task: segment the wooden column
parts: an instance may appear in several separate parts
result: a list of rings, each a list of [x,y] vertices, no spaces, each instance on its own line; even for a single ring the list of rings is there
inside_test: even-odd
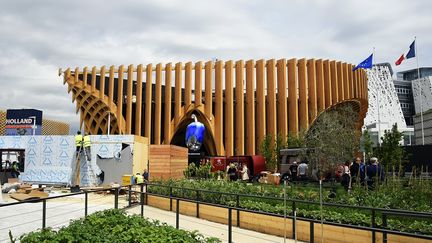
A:
[[[184,113],[186,113],[188,109],[191,104],[191,96],[192,90],[191,92],[192,82],[192,64],[193,63],[189,62],[185,64],[185,84],[184,105]]]
[[[254,155],[255,153],[255,96],[255,82],[254,67],[255,65],[253,60],[248,60],[246,63],[246,111],[245,116],[249,118],[246,123],[246,155]]]
[[[234,151],[236,155],[244,155],[244,89],[243,91],[244,83],[243,85],[244,75],[243,68],[244,64],[243,60],[241,60],[236,62],[235,66],[236,78],[236,84],[235,91],[236,95],[235,100],[236,98],[235,104],[236,102],[235,111],[236,115],[235,128],[236,132],[235,137],[235,151]]]
[[[338,103],[339,99],[338,83],[337,70],[336,63],[333,59],[333,61],[330,61],[330,67],[331,79],[332,101],[331,103],[332,105]]]
[[[233,110],[234,110],[233,87],[233,62],[230,60],[225,63],[225,125],[225,139],[224,137],[225,145],[225,155],[230,156],[234,155],[234,150],[233,146],[234,142],[234,115]]]
[[[179,122],[180,118],[181,103],[182,83],[182,63],[180,62],[175,65],[175,86],[174,93],[175,91],[174,98],[174,126],[177,126]]]
[[[276,64],[274,59],[270,59],[272,60],[268,60],[266,65],[267,69],[267,97],[268,109],[265,114],[267,127],[267,134],[271,135],[273,139],[276,137],[277,133],[277,123],[276,100],[276,81],[275,68]]]
[[[289,133],[296,135],[299,130],[298,105],[298,98],[297,67],[297,60],[295,59],[290,59],[287,64],[288,68],[288,102],[289,106],[288,111],[290,113],[289,122]]]
[[[353,73],[352,68],[353,70],[354,66],[355,65],[349,64],[349,68],[348,73],[350,85],[351,89],[350,88],[351,96],[349,97],[354,98],[355,96],[355,89]]]
[[[128,67],[128,71],[127,90],[127,96],[126,101],[127,99],[126,108],[126,134],[131,134],[132,124],[132,99],[133,91],[132,93],[133,87],[133,71],[134,67],[133,65],[129,65]]]
[[[152,86],[153,80],[152,82],[153,74],[153,68],[152,64],[148,64],[146,67],[146,95],[145,100],[146,98],[145,113],[144,136],[150,139],[152,134],[151,129],[151,124],[153,119],[152,112]],[[141,111],[141,107],[140,105],[140,109]]]
[[[350,85],[348,77],[348,68],[347,63],[342,63],[342,73],[344,88],[344,99],[350,99]]]
[[[194,88],[195,96],[195,106],[197,107],[201,105],[202,103],[202,64],[201,62],[197,62],[195,65],[195,90]]]
[[[323,64],[324,76],[324,82],[325,100],[325,109],[331,106],[332,102],[332,87],[331,78],[330,65],[329,60],[325,60]]]
[[[338,95],[338,101],[343,101],[345,98],[344,90],[345,90],[343,78],[342,64],[339,60],[336,64],[337,76]]]
[[[212,118],[213,114],[212,113],[212,98],[213,94],[212,87],[212,71],[213,65],[211,61],[209,61],[205,63],[205,114],[209,119]]]
[[[354,98],[358,98],[359,96],[358,86],[358,82],[357,71],[353,71],[352,74],[353,72],[353,76],[354,92]]]
[[[215,124],[215,140],[216,146],[218,153],[222,155],[224,151],[223,150],[223,92],[222,88],[223,76],[222,78],[223,72],[223,62],[221,61],[217,61],[215,65]]]
[[[111,112],[113,109],[114,101],[113,103],[114,93],[114,70],[115,68],[113,64],[111,67],[110,65],[109,75],[108,92],[108,96],[110,108]]]
[[[266,111],[265,106],[266,108],[265,91],[265,61],[262,59],[256,62],[256,104],[256,132],[257,130],[256,139],[256,145],[260,145],[265,138],[266,130]]]
[[[94,65],[92,69],[91,84],[91,90],[92,94],[96,92],[97,91],[96,86],[96,68]]]
[[[124,79],[123,81],[124,66],[122,65],[120,65],[118,69],[118,79],[117,98],[117,122],[118,126],[119,134],[122,134],[122,130],[123,126],[122,122],[123,114],[123,85]]]
[[[281,59],[277,61],[277,81],[278,85],[277,100],[277,122],[278,130],[277,128],[278,134],[282,135],[282,142],[285,144],[288,133],[288,123],[287,118],[294,114],[288,114],[287,103],[287,94],[286,90],[287,84],[286,59]]]
[[[326,105],[325,106],[326,100],[325,92],[324,71],[324,65],[322,59],[320,59],[316,61],[316,70],[317,90],[317,107],[318,111],[317,114],[318,114],[325,109]]]
[[[99,94],[99,98],[103,100],[105,96],[105,66],[102,66],[100,70],[100,77]]]
[[[85,89],[87,85],[87,83],[88,69],[89,68],[85,67],[84,66],[83,73],[82,88]],[[76,82],[78,78],[78,75],[76,75]]]
[[[79,69],[80,68],[76,67],[74,73],[74,84],[78,84],[79,82]],[[85,87],[84,84],[83,87]]]
[[[141,136],[142,126],[141,128],[142,120],[142,109],[141,111],[142,105],[142,96],[143,78],[142,80],[143,72],[143,66],[144,65],[140,64],[137,67],[137,77],[136,96],[135,117],[135,133],[136,135]],[[145,121],[150,120],[147,116],[147,114],[145,114]],[[147,100],[147,93],[146,96],[146,103],[145,101],[146,106],[148,105]],[[144,135],[146,137],[150,139],[152,138],[150,136]],[[148,80],[145,81],[148,82]],[[147,90],[147,85],[146,88]]]
[[[309,109],[307,88],[307,79],[306,60],[304,59],[300,59],[297,64],[298,68],[298,76],[299,98],[299,129],[301,130],[305,129],[304,130],[308,129],[309,123],[309,115],[308,117]]]
[[[311,59],[307,61],[307,68],[308,88],[308,103],[309,101],[308,108],[309,106],[308,113],[308,120],[310,125],[315,119],[317,115],[317,90],[316,67],[316,63],[314,59]]]
[[[172,98],[171,91],[172,69],[172,65],[173,64],[169,63],[165,65],[165,90],[164,111],[164,144],[170,144],[171,132],[171,106]]]
[[[161,121],[162,93],[162,64],[160,63],[156,65],[156,73],[155,94],[155,104],[154,125],[154,144],[158,145],[161,144]]]

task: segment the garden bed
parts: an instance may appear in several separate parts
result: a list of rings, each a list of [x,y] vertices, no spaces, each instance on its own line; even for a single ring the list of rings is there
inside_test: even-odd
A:
[[[398,209],[422,212],[432,212],[430,182],[425,181],[422,186],[413,184],[408,188],[401,182],[381,186],[372,192],[358,187],[350,194],[339,190],[334,198],[328,198],[328,189],[324,193],[324,202],[337,204],[336,206],[323,206],[323,218],[324,222],[371,227],[372,223],[371,209],[361,209],[341,207],[345,205],[376,208],[375,226],[392,230],[425,235],[432,235],[432,218],[415,219],[406,217],[391,215],[387,215],[387,227],[383,223],[381,209]],[[207,180],[203,181],[186,180],[157,182],[167,186],[190,188],[191,190],[172,188],[172,196],[195,200],[198,196],[201,201],[237,207],[236,195],[228,195],[199,191],[197,196],[197,189],[238,194],[242,195],[239,199],[239,207],[244,209],[281,215],[284,215],[283,196],[283,190],[282,186],[256,185],[248,185],[243,183]],[[287,189],[287,198],[307,201],[315,203],[297,202],[296,207],[297,216],[317,220],[321,219],[321,213],[319,203],[319,190],[315,184],[310,186],[292,186]],[[170,194],[168,187],[151,185],[147,187],[149,192],[167,196]],[[292,214],[292,204],[288,202],[287,211],[288,215]],[[243,195],[260,196],[274,198],[257,198]]]
[[[172,242],[222,242],[216,238],[207,238],[195,231],[191,232],[177,229],[164,223],[157,221],[152,222],[146,219],[136,215],[130,216],[126,215],[122,210],[107,210],[92,214],[85,218],[77,220],[71,222],[69,226],[60,229],[56,231],[49,228],[34,232],[29,233],[21,236],[19,240],[24,243],[31,242],[94,242]]]

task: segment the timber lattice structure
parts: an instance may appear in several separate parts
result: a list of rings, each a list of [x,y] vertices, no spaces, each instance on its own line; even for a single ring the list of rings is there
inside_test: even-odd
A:
[[[133,134],[148,137],[152,144],[177,144],[184,143],[182,135],[186,127],[191,121],[191,114],[195,114],[200,122],[207,127],[204,144],[209,155],[233,155],[256,154],[260,143],[267,134],[282,134],[285,140],[289,133],[296,134],[301,130],[307,130],[321,113],[340,104],[350,103],[359,116],[357,127],[361,129],[368,105],[367,74],[362,70],[351,71],[354,65],[334,60],[296,59],[265,60],[234,61],[198,62],[158,64],[120,66],[67,69],[59,72],[64,75],[64,81],[80,115],[81,126],[91,134],[106,134],[110,125],[111,134]]]

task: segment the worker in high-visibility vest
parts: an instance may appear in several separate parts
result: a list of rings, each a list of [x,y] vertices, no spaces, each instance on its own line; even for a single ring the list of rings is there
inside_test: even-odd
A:
[[[86,133],[84,137],[83,138],[83,146],[85,150],[88,162],[89,161],[91,160],[91,145],[90,136]]]
[[[77,131],[77,134],[75,136],[75,141],[76,151],[77,153],[81,150],[80,149],[83,144],[83,136],[82,136],[80,131]]]
[[[144,179],[143,175],[141,175],[138,171],[138,174],[137,172],[135,176],[136,180],[136,184],[140,184],[144,183]]]

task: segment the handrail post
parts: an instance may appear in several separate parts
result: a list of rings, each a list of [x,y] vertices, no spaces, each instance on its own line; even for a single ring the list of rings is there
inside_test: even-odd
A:
[[[118,205],[119,193],[119,187],[117,187],[113,190],[115,190],[114,207],[116,209],[118,209]]]
[[[237,227],[240,227],[240,213],[239,209],[240,205],[240,197],[237,193],[236,197],[236,201],[237,215]]]
[[[131,207],[131,198],[132,194],[131,189],[132,191],[132,186],[130,185],[128,185],[128,207]]]
[[[147,206],[148,202],[148,196],[147,191],[148,193],[148,189],[147,180],[145,183],[145,203]]]
[[[87,217],[88,213],[88,194],[87,190],[83,191],[85,192],[85,217]]]
[[[292,224],[292,239],[296,239],[296,224],[295,219],[296,221],[295,217],[296,207],[296,203],[294,200],[292,203],[292,217],[293,215]]]
[[[42,213],[42,229],[45,229],[46,225],[46,202],[45,198],[42,202],[43,206]]]
[[[199,190],[196,190],[196,216],[197,218],[201,217],[199,215]]]
[[[384,211],[382,214],[382,224],[383,228],[387,228],[387,215]],[[383,243],[387,243],[387,233],[385,232],[383,232]]]
[[[310,221],[310,237],[309,241],[310,243],[314,243],[314,222],[312,221]]]
[[[144,191],[143,193],[144,185],[142,184],[140,184],[140,199],[141,213],[141,217],[143,217],[144,213]]]
[[[169,186],[169,191],[170,195],[169,193],[170,199],[170,211],[172,211],[172,188],[173,187]]]
[[[180,207],[179,202],[180,202],[178,198],[176,200],[176,229],[179,229],[179,205]]]
[[[371,221],[372,227],[372,243],[375,243],[376,241],[375,224],[375,211],[376,210],[372,209]]]
[[[232,209],[230,206],[228,209],[228,242],[231,243],[232,241]]]

